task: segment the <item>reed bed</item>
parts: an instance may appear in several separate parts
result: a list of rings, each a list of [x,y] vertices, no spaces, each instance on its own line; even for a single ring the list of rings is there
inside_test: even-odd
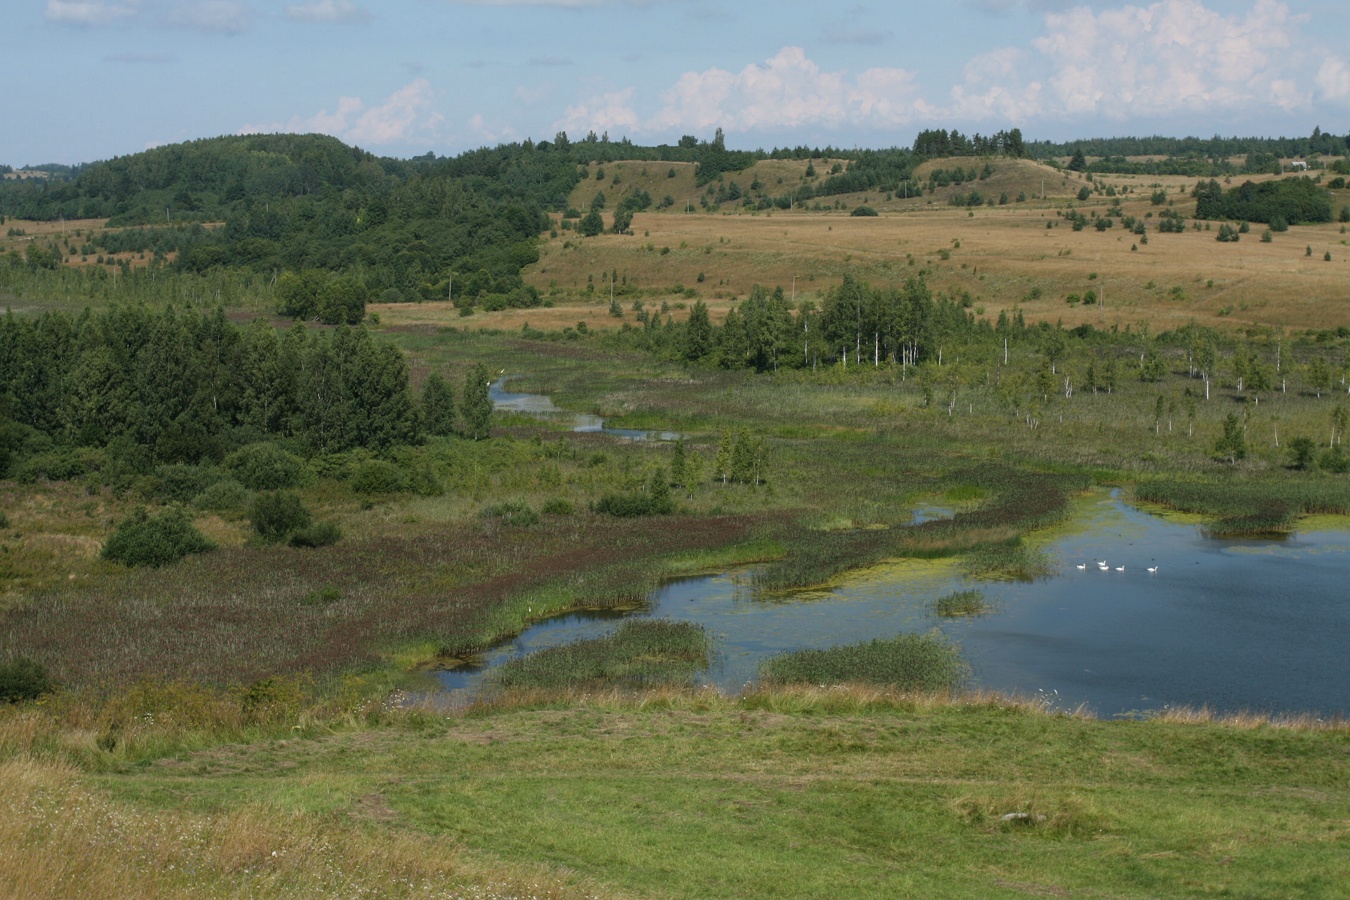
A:
[[[979,590],[963,590],[946,594],[933,600],[931,605],[935,613],[941,617],[948,618],[969,617],[982,615],[990,611],[990,606],[983,592]]]
[[[802,684],[823,685],[857,683],[888,686],[900,690],[951,691],[965,679],[967,670],[954,646],[938,636],[905,633],[888,638],[825,649],[803,649],[772,657],[762,663],[759,670],[759,680],[769,685]]]
[[[1184,512],[1201,514],[1215,518],[1207,529],[1216,536],[1288,532],[1293,529],[1299,516],[1314,514],[1350,515],[1350,482],[1332,477],[1306,477],[1254,481],[1234,478],[1221,481],[1194,481],[1160,480],[1141,483],[1135,489],[1136,499]]]
[[[494,683],[504,688],[549,689],[572,688],[588,685],[603,685],[626,689],[644,689],[659,686],[689,685],[708,666],[711,640],[704,627],[691,623],[644,619],[623,622],[613,634],[539,651],[504,664],[491,675]]]
[[[615,522],[604,517],[577,516],[552,517],[531,528],[490,529],[471,524],[437,528],[406,528],[403,533],[350,539],[336,547],[302,550],[286,547],[235,547],[192,558],[165,569],[124,571],[45,594],[0,612],[0,653],[19,651],[47,667],[58,683],[79,690],[113,691],[149,678],[169,677],[209,685],[247,685],[264,678],[307,673],[318,676],[383,667],[386,655],[399,648],[422,644],[446,654],[470,653],[519,630],[528,618],[574,606],[625,607],[640,605],[666,572],[667,560],[686,567],[691,556],[712,551],[725,560],[725,549],[751,538],[768,520],[751,517],[672,517],[664,521]],[[546,599],[552,608],[529,609],[535,599]]]

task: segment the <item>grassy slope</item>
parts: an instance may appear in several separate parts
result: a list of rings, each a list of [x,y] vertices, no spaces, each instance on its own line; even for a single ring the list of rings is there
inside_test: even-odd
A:
[[[1220,327],[1334,328],[1348,321],[1343,289],[1350,251],[1340,223],[1297,227],[1262,244],[1259,224],[1237,244],[1218,244],[1214,231],[1157,232],[1159,207],[1150,202],[1156,184],[1165,188],[1173,209],[1190,218],[1196,205],[1187,192],[1196,179],[1143,176],[1103,176],[1095,180],[1121,192],[1114,198],[1099,194],[1082,203],[1075,196],[1086,181],[1035,162],[998,159],[990,179],[939,189],[932,195],[908,199],[859,194],[821,198],[823,207],[842,202],[844,209],[749,212],[731,203],[709,212],[685,213],[679,207],[636,214],[629,235],[607,234],[584,240],[565,230],[542,243],[540,262],[526,270],[525,278],[555,303],[552,308],[479,313],[462,320],[450,304],[372,305],[388,325],[428,322],[464,327],[560,329],[584,320],[590,328],[614,328],[634,319],[609,316],[606,272],[618,272],[621,283],[654,292],[641,298],[649,309],[666,300],[675,319],[685,318],[690,300],[674,288],[696,289],[717,321],[758,282],[817,300],[847,272],[878,285],[895,284],[923,269],[935,291],[966,293],[991,321],[1003,310],[1021,309],[1028,320],[1136,328],[1144,320],[1156,331],[1193,322]],[[612,210],[623,190],[641,187],[658,199],[665,194],[665,171],[649,166],[647,179],[631,173],[637,163],[626,163],[620,186],[583,180],[571,198],[582,209],[602,187]],[[1092,219],[1118,202],[1124,212],[1147,222],[1147,245],[1117,223],[1108,231],[1073,231],[1061,214],[1072,206]],[[1026,194],[1026,202],[969,210],[948,205],[949,196],[973,189],[987,196]],[[772,166],[798,168],[773,175],[755,170],[771,192],[801,181],[805,163],[775,162]],[[1105,307],[1066,304],[1066,296],[1092,290],[1106,295]],[[880,211],[880,218],[852,218],[846,211],[865,202]],[[1334,209],[1350,203],[1350,190],[1332,191]],[[670,184],[692,189],[692,175],[683,171]],[[937,160],[920,168],[960,164],[962,160]],[[607,179],[620,170],[606,166]]]
[[[304,896],[344,889],[387,873],[385,896],[435,896],[457,881],[467,896],[523,896],[532,876],[540,896],[1060,896],[1337,896],[1349,880],[1350,732],[1273,727],[1092,721],[983,701],[943,704],[857,691],[812,691],[728,699],[703,695],[650,695],[639,701],[603,697],[414,719],[396,725],[176,753],[66,780],[61,790],[87,791],[80,805],[125,823],[119,877],[156,887],[175,876],[166,864],[192,867],[199,895]],[[17,854],[9,865],[56,865],[42,854],[43,829],[51,827],[54,763],[29,762],[4,791],[21,818],[8,826]],[[188,846],[165,847],[165,827],[207,835]],[[245,852],[234,849],[241,821],[258,823]],[[1028,813],[1020,824],[1001,821],[1005,813]]]

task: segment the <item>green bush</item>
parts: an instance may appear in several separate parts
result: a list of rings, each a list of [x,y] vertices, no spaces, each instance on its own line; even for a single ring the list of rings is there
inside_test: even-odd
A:
[[[384,460],[373,459],[359,463],[354,466],[350,482],[352,489],[359,493],[368,494],[388,494],[408,491],[410,487],[407,473],[397,465]]]
[[[661,498],[645,493],[626,493],[606,495],[592,505],[593,511],[616,517],[632,517],[669,514],[673,511],[673,502],[669,496]]]
[[[272,491],[299,486],[304,472],[304,464],[301,459],[269,441],[245,446],[228,455],[222,463],[223,468],[242,484],[250,489],[260,491]]]
[[[341,531],[337,523],[327,522],[321,522],[291,532],[288,542],[290,546],[301,548],[313,548],[333,545],[341,539]]]
[[[1344,453],[1338,444],[1336,447],[1323,451],[1318,460],[1319,467],[1328,472],[1336,474],[1343,474],[1350,470],[1350,454]]]
[[[159,465],[154,472],[156,480],[156,496],[167,502],[187,503],[225,477],[218,469],[184,464]]]
[[[45,667],[27,658],[19,657],[0,664],[0,703],[18,703],[36,699],[43,694],[51,692],[55,686]]]
[[[192,499],[192,505],[200,509],[217,513],[238,513],[248,505],[252,497],[252,493],[240,483],[232,478],[225,478],[216,481]]]
[[[51,450],[20,460],[16,467],[15,476],[17,480],[30,483],[42,479],[53,481],[68,481],[87,474],[92,468],[97,468],[97,452],[77,449]]]
[[[877,211],[871,207],[863,205],[855,208],[851,211],[850,215],[854,217],[875,217],[879,215]]]
[[[497,519],[503,524],[518,527],[527,527],[537,524],[540,520],[540,515],[531,507],[527,504],[522,502],[507,502],[485,508],[481,514],[484,519]]]
[[[152,517],[144,508],[138,508],[119,524],[104,546],[102,552],[103,558],[133,567],[142,566],[159,567],[176,561],[189,554],[204,552],[215,549],[215,545],[195,528],[184,510],[178,507],[171,507]]]
[[[249,517],[254,530],[265,542],[272,543],[283,541],[293,534],[309,527],[310,515],[297,494],[287,491],[264,491],[255,497],[249,513]]]
[[[546,515],[572,515],[575,511],[574,505],[571,501],[564,498],[552,498],[543,505],[541,512]]]

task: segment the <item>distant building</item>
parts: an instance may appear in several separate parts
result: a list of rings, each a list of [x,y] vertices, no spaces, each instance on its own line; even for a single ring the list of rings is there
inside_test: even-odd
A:
[[[1291,171],[1307,171],[1309,167],[1307,162],[1302,160],[1296,160],[1291,163],[1290,167]]]

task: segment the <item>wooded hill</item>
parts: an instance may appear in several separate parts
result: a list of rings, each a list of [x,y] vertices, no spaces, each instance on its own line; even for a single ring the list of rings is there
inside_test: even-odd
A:
[[[920,133],[912,149],[848,150],[802,147],[749,152],[727,150],[720,129],[710,142],[685,135],[676,145],[642,146],[593,134],[574,142],[561,132],[551,141],[506,144],[449,157],[382,158],[322,135],[277,134],[220,137],[177,144],[66,170],[49,178],[0,183],[0,220],[107,219],[109,227],[62,242],[31,241],[0,259],[0,287],[6,266],[57,269],[72,257],[110,256],[129,269],[128,257],[144,255],[150,267],[193,273],[233,270],[291,282],[277,285],[287,314],[333,322],[358,322],[364,303],[466,297],[489,308],[539,306],[542,298],[521,278],[522,269],[538,260],[538,236],[558,221],[587,235],[605,223],[567,206],[582,178],[601,178],[607,162],[650,164],[674,178],[677,163],[691,168],[707,202],[764,210],[814,207],[824,197],[870,192],[912,195],[935,186],[919,166],[933,157],[1044,156],[1069,146],[1026,143],[1015,129],[987,137],[934,130]],[[1346,152],[1346,140],[1317,133],[1288,145],[1270,140],[1130,139],[1133,143],[1087,141],[1078,145],[1069,168],[1092,172],[1125,168],[1209,177],[1233,169],[1227,156],[1245,150],[1250,154],[1244,170],[1266,171],[1285,150]],[[621,229],[633,211],[674,204],[615,177],[593,199],[591,213],[617,211],[612,228]],[[820,178],[791,184],[762,182],[748,173],[754,163],[771,159],[807,160],[809,177],[818,162]],[[1181,155],[1146,162],[1111,156],[1088,163],[1081,150],[1164,150]]]

